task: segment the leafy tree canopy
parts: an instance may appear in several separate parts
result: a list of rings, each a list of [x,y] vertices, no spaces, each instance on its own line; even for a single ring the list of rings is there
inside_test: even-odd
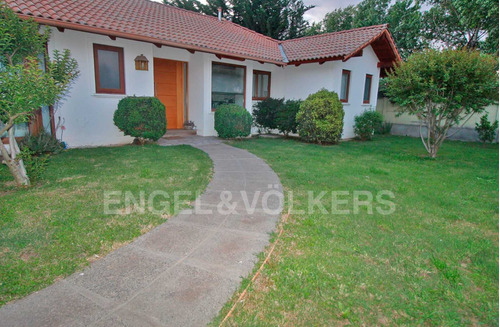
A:
[[[213,16],[218,15],[218,7],[222,8],[222,14],[225,19],[230,20],[237,24],[273,38],[282,40],[296,38],[305,35],[307,28],[310,26],[303,16],[312,6],[305,6],[302,0],[207,0],[207,3],[202,3],[198,0],[164,0],[165,3],[171,5],[181,8]]]
[[[499,3],[497,0],[428,0],[426,4],[432,6],[424,15],[426,25],[425,36],[439,46],[458,48],[464,47],[471,48],[478,48],[487,53],[498,53]]]
[[[408,56],[415,51],[423,49],[426,45],[426,41],[423,36],[423,32],[425,27],[423,20],[423,15],[420,4],[416,3],[412,0],[397,0],[391,6],[391,1],[387,0],[365,0],[355,6],[351,5],[344,8],[337,9],[327,14],[321,24],[321,28],[316,27],[316,31],[307,30],[309,35],[327,32],[333,32],[368,26],[377,25],[388,23],[396,44],[403,58]]]
[[[498,25],[499,3],[495,0],[426,0],[422,1],[408,0],[396,0],[395,2],[387,0],[364,0],[356,6],[351,5],[344,8],[337,9],[327,14],[321,23],[312,25],[306,32],[307,35],[338,31],[387,23],[397,46],[403,58],[407,58],[411,54],[428,46],[450,48],[479,48],[486,53],[498,53]]]

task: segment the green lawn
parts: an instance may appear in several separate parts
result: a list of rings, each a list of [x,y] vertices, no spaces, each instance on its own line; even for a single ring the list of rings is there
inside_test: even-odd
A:
[[[35,291],[79,269],[108,252],[129,242],[164,221],[174,211],[172,204],[165,210],[159,205],[160,201],[165,201],[165,197],[156,197],[153,205],[156,212],[152,213],[147,209],[144,214],[137,211],[127,214],[127,210],[123,210],[111,215],[104,213],[104,191],[129,191],[139,200],[140,191],[144,191],[146,202],[153,191],[166,191],[171,197],[174,191],[192,191],[192,196],[184,196],[184,207],[195,198],[195,192],[204,190],[210,179],[212,164],[206,153],[188,146],[166,147],[151,145],[145,147],[133,146],[69,150],[51,158],[48,169],[39,184],[29,189],[16,190],[5,165],[0,165],[0,305]],[[123,194],[121,203],[109,205],[111,209],[132,209],[132,204],[125,208],[125,195]],[[111,199],[120,199],[118,194]]]
[[[294,192],[295,209],[307,209],[307,191],[322,192],[367,190],[375,194],[382,189],[394,192],[395,212],[389,215],[369,214],[364,210],[357,214],[292,214],[270,261],[244,301],[240,303],[228,325],[249,326],[326,326],[351,324],[356,326],[393,325],[433,325],[446,326],[469,325],[498,325],[498,155],[498,145],[483,146],[475,143],[445,142],[436,160],[427,159],[420,140],[406,137],[379,137],[371,142],[345,142],[335,146],[321,146],[281,139],[254,139],[231,144],[248,150],[266,160],[279,175],[286,190]],[[218,324],[234,301],[233,297],[213,323]],[[349,205],[339,206],[342,210],[353,206]]]

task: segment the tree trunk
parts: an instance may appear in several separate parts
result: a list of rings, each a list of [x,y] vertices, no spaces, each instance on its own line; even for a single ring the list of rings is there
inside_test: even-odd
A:
[[[443,141],[446,136],[443,136],[443,130],[439,129],[437,125],[439,124],[436,118],[432,113],[431,109],[429,109],[425,121],[427,129],[427,135],[425,139],[422,133],[422,123],[420,126],[420,136],[425,148],[428,153],[429,157],[433,158],[437,158],[437,153]],[[445,135],[446,135],[448,130],[447,127],[444,131]]]
[[[9,141],[10,155],[4,145],[2,143],[0,146],[2,157],[15,179],[17,186],[30,186],[30,181],[28,177],[22,160],[16,160],[16,156],[19,152],[19,148],[16,141],[14,136],[12,126],[8,131]]]
[[[437,145],[433,144],[434,145],[431,145],[428,152],[430,157],[432,158],[436,158],[439,147]]]

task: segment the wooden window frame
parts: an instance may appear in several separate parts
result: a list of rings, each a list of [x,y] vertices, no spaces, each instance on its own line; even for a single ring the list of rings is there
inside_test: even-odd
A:
[[[267,71],[255,70],[253,70],[253,74],[252,79],[254,75],[267,75],[268,77],[268,96],[266,97],[262,97],[254,96],[255,93],[258,92],[259,88],[259,80],[257,77],[256,82],[255,90],[252,90],[252,100],[264,100],[268,98],[270,98],[271,92],[271,72]],[[252,80],[252,85],[253,83],[253,78]]]
[[[366,79],[368,79],[370,80],[368,92],[368,100],[366,100],[364,99],[365,91],[364,89],[363,96],[363,104],[370,104],[371,95],[371,91],[373,79],[373,75],[369,74],[366,74],[365,81],[365,88],[366,86]]]
[[[341,81],[341,87],[340,92],[342,89],[342,82],[344,73],[347,73],[348,78],[347,76],[346,94],[346,98],[341,98],[340,101],[344,103],[347,103],[349,99],[349,89],[350,83],[351,71],[349,70],[342,70]],[[341,95],[342,97],[342,94]]]
[[[212,66],[213,68],[213,64],[220,65],[230,66],[235,67],[243,68],[244,72],[243,79],[243,96],[244,96],[243,100],[244,100],[243,106],[246,110],[246,80],[247,74],[246,66],[233,64],[221,62],[212,61]],[[211,82],[213,82],[213,72],[211,72]],[[210,93],[211,97],[210,102],[212,102],[212,90],[211,88]],[[216,108],[211,108],[211,111],[214,112],[216,111]]]
[[[96,89],[96,93],[103,94],[125,94],[125,81],[124,58],[124,52],[123,48],[99,44],[93,44],[94,60],[95,82]],[[118,53],[119,66],[119,70],[120,88],[116,89],[103,88],[100,86],[99,65],[98,50],[114,51]]]

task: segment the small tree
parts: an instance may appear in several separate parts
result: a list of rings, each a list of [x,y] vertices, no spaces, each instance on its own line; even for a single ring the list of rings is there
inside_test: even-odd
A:
[[[37,23],[32,20],[22,20],[9,8],[4,4],[0,4],[0,120],[2,124],[0,128],[0,135],[7,133],[9,140],[9,151],[1,144],[0,149],[2,157],[15,179],[18,186],[29,185],[30,181],[23,163],[22,158],[16,158],[19,148],[15,139],[13,128],[15,124],[28,121],[41,106],[54,104],[64,96],[70,83],[77,77],[78,73],[76,61],[70,58],[68,49],[62,53],[55,51],[53,61],[48,60],[45,69],[40,66],[37,57],[44,54],[45,44],[49,37],[49,32],[45,28],[41,33]]]
[[[462,121],[466,122],[473,114],[482,112],[486,106],[495,102],[498,97],[498,60],[490,55],[482,55],[476,51],[454,50],[427,50],[413,55],[405,62],[397,66],[387,79],[386,93],[392,101],[401,107],[399,114],[406,113],[417,116],[420,122],[420,133],[422,141],[430,157],[435,158],[440,147],[448,135],[449,128],[458,125]],[[428,129],[424,135],[422,129],[423,125]]]
[[[492,143],[495,138],[496,130],[498,127],[498,122],[496,119],[493,124],[488,120],[488,115],[484,114],[481,118],[479,123],[476,123],[476,125],[475,129],[481,142],[486,143]]]

